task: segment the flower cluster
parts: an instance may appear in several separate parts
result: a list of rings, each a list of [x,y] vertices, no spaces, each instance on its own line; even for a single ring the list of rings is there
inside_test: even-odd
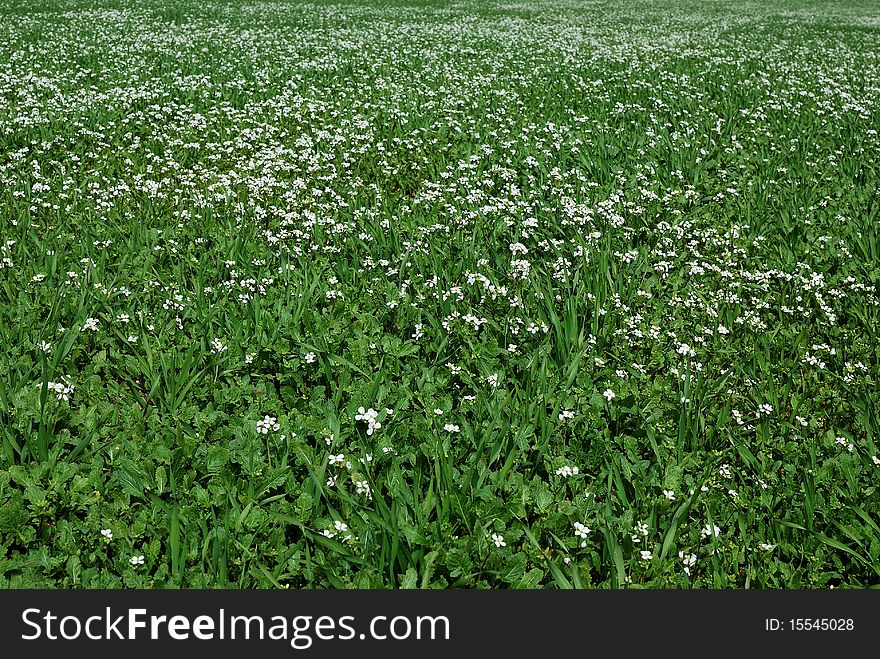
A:
[[[717,537],[721,534],[721,530],[719,526],[713,524],[707,523],[701,531],[701,538]]]
[[[278,431],[280,428],[280,424],[278,424],[276,417],[266,415],[264,418],[256,422],[256,429],[259,434],[265,435],[272,431]]]
[[[693,568],[696,563],[697,557],[694,553],[687,554],[683,551],[679,551],[678,555],[683,565],[683,570],[689,577],[691,573],[691,568]]]
[[[75,388],[66,377],[62,377],[58,382],[51,381],[47,383],[48,390],[54,392],[56,395],[58,400],[69,401],[70,397],[73,393]]]
[[[366,409],[363,407],[359,407],[358,412],[354,419],[357,421],[364,421],[367,425],[366,435],[372,435],[376,429],[380,429],[382,425],[378,420],[378,412],[372,408]]]
[[[324,529],[321,534],[328,538],[340,538],[342,542],[349,543],[356,542],[358,538],[350,532],[348,525],[340,520],[335,520],[330,528]]]
[[[631,535],[631,539],[634,544],[641,543],[649,534],[649,530],[647,524],[639,520],[635,527],[635,532]]]
[[[576,538],[580,538],[581,540],[580,545],[582,548],[587,546],[587,542],[586,539],[591,530],[588,526],[580,522],[575,522],[573,525]]]

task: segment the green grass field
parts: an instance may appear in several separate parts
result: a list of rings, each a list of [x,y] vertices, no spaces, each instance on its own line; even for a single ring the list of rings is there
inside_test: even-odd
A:
[[[880,584],[880,5],[855,1],[319,0],[313,1],[80,0],[0,2],[0,587],[487,588],[861,588]]]

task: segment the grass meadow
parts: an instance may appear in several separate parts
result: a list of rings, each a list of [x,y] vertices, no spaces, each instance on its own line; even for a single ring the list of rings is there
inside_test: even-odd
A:
[[[0,588],[862,588],[880,585],[880,5],[870,1],[610,0],[226,0],[0,0]]]

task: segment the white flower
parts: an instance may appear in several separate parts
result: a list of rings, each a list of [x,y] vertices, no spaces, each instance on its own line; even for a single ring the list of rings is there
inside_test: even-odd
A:
[[[651,551],[649,550],[641,550],[640,552],[640,556],[641,560],[646,561],[651,561],[653,556]]]
[[[758,412],[759,416],[764,415],[768,415],[774,410],[771,404],[763,403],[758,406]]]
[[[47,354],[51,353],[52,349],[52,345],[50,343],[46,342],[40,342],[39,346],[43,352]]]
[[[134,335],[131,335],[127,336],[127,341],[131,343],[136,343],[138,340],[138,336]]]
[[[845,447],[849,452],[853,451],[855,447],[849,440],[844,437],[839,436],[835,438],[835,442],[840,445]]]
[[[91,318],[87,318],[83,325],[83,330],[98,331],[98,327],[99,323],[98,319],[93,318],[89,317]]]
[[[219,354],[227,350],[228,346],[222,342],[219,338],[214,338],[211,342],[211,350],[212,354]]]
[[[70,384],[66,377],[62,377],[60,382],[47,382],[47,389],[54,392],[58,400],[69,401],[70,396],[74,390],[74,385]],[[36,386],[42,386],[40,383]]]
[[[343,463],[345,459],[344,454],[339,454],[335,455],[331,454],[329,457],[328,461],[330,465],[339,464]]]
[[[106,542],[110,542],[112,540],[113,536],[112,530],[108,528],[109,529],[101,529],[100,533],[104,538]]]
[[[496,547],[500,548],[506,546],[506,542],[501,534],[493,533],[491,536],[491,538],[494,543]]]
[[[723,326],[724,325],[719,325],[716,331],[720,334],[725,335],[730,333],[730,330]]]
[[[690,577],[690,569],[695,565],[697,557],[694,553],[689,554],[685,554],[683,551],[679,551],[678,555],[684,565],[683,570]]]
[[[443,410],[439,408],[436,408],[433,410],[434,414],[439,416],[443,414]]]
[[[576,466],[573,467],[568,465],[565,465],[556,469],[556,475],[560,476],[564,478],[579,474],[579,468]]]
[[[877,455],[873,455],[875,456],[872,456],[872,460],[875,465],[880,466],[880,457],[877,456]]]
[[[616,397],[616,394],[609,388],[603,392],[603,395],[608,402],[609,402],[614,398]]]
[[[712,536],[716,537],[720,535],[721,531],[720,527],[716,525],[707,523],[705,527],[701,531],[701,537],[705,538]]]
[[[765,551],[771,551],[774,549],[776,545],[762,542],[762,543],[757,544],[759,548]]]
[[[375,421],[378,417],[378,413],[374,409],[370,408],[367,410],[363,407],[359,407],[358,412],[355,417],[355,420],[360,421],[362,420],[368,423]]]
[[[673,491],[671,490],[667,490],[663,489],[663,495],[670,501],[675,501],[675,495]]]
[[[256,428],[258,433],[266,435],[270,430],[274,431],[278,431],[280,428],[276,418],[268,415],[265,415],[263,419],[256,422]]]
[[[316,361],[316,354],[313,352],[308,352],[304,357],[305,364],[306,363],[310,364]]]
[[[357,494],[366,496],[367,498],[372,499],[371,490],[369,484],[366,480],[354,480],[354,483]]]
[[[565,410],[560,412],[558,416],[558,421],[563,421],[573,419],[575,414],[574,411],[569,410]]]
[[[643,536],[647,537],[649,533],[648,525],[641,521],[639,521],[636,525],[635,529],[637,533]]]
[[[358,407],[358,413],[355,417],[355,421],[365,421],[367,424],[367,428],[366,435],[372,435],[375,430],[381,428],[382,424],[377,421],[378,417],[378,412],[372,408],[366,409],[363,407]]]
[[[130,564],[134,566],[139,565],[143,565],[145,558],[143,555],[134,555],[129,560]]]
[[[589,527],[584,524],[576,521],[573,525],[575,532],[575,536],[581,538],[585,540],[587,536],[591,531]],[[581,546],[585,546],[584,542]]]
[[[348,530],[348,525],[343,522],[342,522],[338,520],[334,521],[334,529],[338,532],[344,532]]]
[[[695,351],[689,344],[683,343],[678,346],[677,352],[679,355],[693,357],[697,355]]]

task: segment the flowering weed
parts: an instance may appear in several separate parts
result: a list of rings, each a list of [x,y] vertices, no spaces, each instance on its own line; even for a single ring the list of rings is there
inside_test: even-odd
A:
[[[880,339],[880,204],[880,55],[877,6],[855,0],[782,2],[512,0],[504,3],[319,0],[310,3],[170,0],[137,3],[60,1],[27,10],[0,3],[0,587],[765,587],[858,587],[880,584]]]

